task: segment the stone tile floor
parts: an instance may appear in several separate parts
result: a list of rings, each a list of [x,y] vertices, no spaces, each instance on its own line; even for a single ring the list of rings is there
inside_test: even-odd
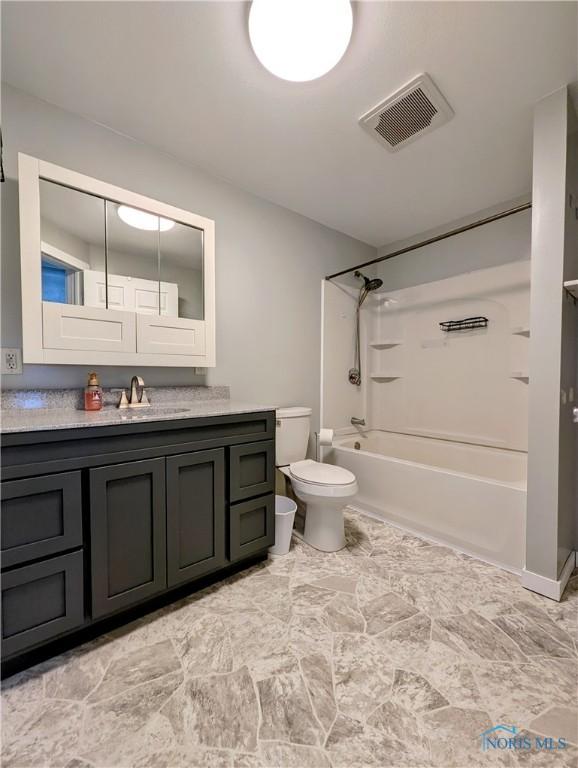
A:
[[[224,768],[352,768],[364,766],[435,766],[463,768],[491,765],[578,766],[577,640],[578,636],[578,573],[574,574],[564,600],[558,604],[524,590],[515,576],[443,547],[428,543],[354,511],[346,513],[348,546],[340,553],[324,555],[296,540],[290,555],[270,560],[110,634],[5,681],[2,698],[3,768],[35,767],[90,768],[96,767],[175,768],[200,766]],[[481,752],[479,734],[498,722],[518,726],[525,733],[567,738],[571,745],[563,751]]]

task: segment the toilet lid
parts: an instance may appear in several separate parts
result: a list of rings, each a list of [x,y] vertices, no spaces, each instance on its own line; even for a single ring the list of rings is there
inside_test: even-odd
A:
[[[290,469],[291,475],[297,479],[302,481],[319,485],[344,485],[353,483],[356,479],[354,474],[346,469],[333,465],[318,462],[311,460],[305,460],[290,464]]]

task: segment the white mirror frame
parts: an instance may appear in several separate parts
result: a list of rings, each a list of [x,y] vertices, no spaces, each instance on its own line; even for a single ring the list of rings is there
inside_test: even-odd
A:
[[[23,347],[23,362],[33,364],[59,364],[185,367],[212,367],[216,366],[215,269],[215,224],[212,220],[19,152],[18,158]],[[89,349],[70,349],[45,346],[45,323],[49,322],[55,308],[74,307],[81,315],[85,310],[79,305],[61,305],[42,302],[40,203],[40,179],[52,181],[107,199],[133,207],[201,229],[204,233],[203,264],[204,317],[203,321],[174,318],[159,317],[159,329],[164,323],[168,332],[174,329],[176,337],[184,332],[202,333],[204,337],[204,354],[185,354],[183,344],[157,342],[163,352],[138,352],[136,346],[138,334],[136,313],[106,309],[86,308],[86,315],[93,313],[103,320],[116,322],[121,330],[122,338],[115,351],[106,347],[112,346],[105,340]],[[154,316],[143,315],[149,322]],[[176,353],[170,353],[171,345]]]

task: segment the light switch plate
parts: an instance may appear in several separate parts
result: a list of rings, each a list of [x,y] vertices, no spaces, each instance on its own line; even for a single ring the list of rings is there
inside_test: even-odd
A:
[[[22,374],[22,358],[21,349],[17,348],[1,348],[1,375],[18,374]]]

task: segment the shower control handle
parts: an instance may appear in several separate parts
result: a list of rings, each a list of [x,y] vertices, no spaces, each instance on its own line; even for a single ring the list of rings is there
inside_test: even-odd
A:
[[[573,410],[573,419],[574,423],[578,423],[578,407],[574,407]]]

